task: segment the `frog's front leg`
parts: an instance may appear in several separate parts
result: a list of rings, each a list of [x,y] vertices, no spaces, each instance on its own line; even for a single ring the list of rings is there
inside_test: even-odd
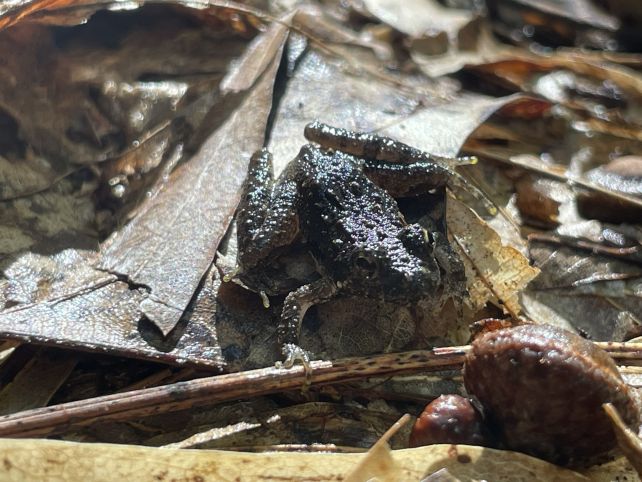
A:
[[[275,249],[292,243],[299,233],[298,205],[299,197],[298,187],[292,175],[286,171],[275,183],[273,175],[272,156],[266,148],[254,153],[251,159],[248,172],[237,214],[237,243],[238,247],[236,275],[240,277],[270,256]]]
[[[414,196],[423,193],[428,190],[446,186],[451,189],[456,196],[461,197],[471,196],[479,202],[489,214],[495,214],[497,210],[490,200],[477,188],[456,172],[446,166],[432,162],[421,161],[405,164],[398,164],[385,161],[367,159],[364,163],[364,172],[372,181],[386,190],[394,197]]]
[[[337,291],[337,286],[333,281],[327,278],[321,278],[288,294],[285,300],[280,323],[277,332],[278,341],[282,346],[283,354],[286,358],[282,365],[287,368],[292,367],[296,361],[301,361],[308,370],[309,354],[299,346],[299,340],[301,325],[304,315],[310,307],[333,298]]]
[[[237,250],[240,254],[239,258],[243,257],[247,252],[252,250],[252,243],[264,222],[269,208],[274,181],[272,157],[270,152],[266,149],[261,149],[253,154],[249,162],[248,171],[237,213]]]

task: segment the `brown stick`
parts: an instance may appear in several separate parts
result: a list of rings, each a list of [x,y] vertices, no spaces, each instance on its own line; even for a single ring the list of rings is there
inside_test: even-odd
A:
[[[303,387],[306,379],[303,366],[296,366],[290,369],[267,368],[203,378],[156,387],[115,394],[26,411],[0,417],[0,437],[41,437],[62,433],[73,427],[87,426],[97,422],[130,420],[146,416],[170,412],[228,401],[259,396]],[[332,361],[315,361],[311,363],[313,384],[336,384],[376,376],[386,376],[445,370],[460,369],[469,346],[459,346],[356,358],[349,358]],[[596,344],[608,352],[615,360],[628,365],[639,364],[642,360],[642,344],[601,342]]]
[[[306,380],[304,366],[296,366],[290,369],[267,368],[197,379],[168,385],[115,394],[26,411],[0,417],[0,437],[42,437],[64,432],[70,428],[89,425],[96,422],[127,420],[227,401],[263,395],[303,387]],[[315,361],[311,363],[313,384],[341,383],[373,376],[404,374],[420,371],[434,371],[461,368],[468,347],[448,347],[422,351],[417,351],[358,358],[350,358],[333,361]]]

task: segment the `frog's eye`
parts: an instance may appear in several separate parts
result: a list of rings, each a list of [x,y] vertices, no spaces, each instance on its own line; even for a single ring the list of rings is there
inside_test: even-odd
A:
[[[426,249],[426,244],[430,244],[432,241],[427,231],[417,224],[413,224],[405,227],[400,231],[399,237],[402,242],[408,251],[413,252],[418,251],[422,251]]]
[[[355,261],[355,265],[362,270],[369,274],[375,273],[377,269],[377,263],[373,260],[369,259],[364,256],[359,256]]]
[[[352,181],[348,186],[348,188],[353,195],[357,197],[361,196],[363,193],[363,189],[362,185],[354,181]]]

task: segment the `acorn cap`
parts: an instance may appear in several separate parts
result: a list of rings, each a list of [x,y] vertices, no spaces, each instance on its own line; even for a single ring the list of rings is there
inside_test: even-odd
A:
[[[608,354],[590,342],[573,333],[547,325],[524,325],[514,328],[503,329],[484,334],[475,340],[465,361],[464,380],[467,391],[479,400],[492,429],[507,448],[536,456],[557,463],[569,463],[605,452],[613,448],[616,442],[611,423],[602,408],[603,403],[612,402],[625,422],[637,431],[639,412],[634,395],[622,379],[615,364]]]

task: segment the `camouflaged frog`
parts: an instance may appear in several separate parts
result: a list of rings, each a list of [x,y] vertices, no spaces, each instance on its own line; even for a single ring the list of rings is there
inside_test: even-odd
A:
[[[305,137],[314,144],[304,145],[296,158],[289,163],[278,179],[274,180],[271,155],[265,148],[252,156],[237,215],[237,236],[238,244],[237,267],[226,279],[235,278],[267,300],[267,295],[280,295],[261,270],[276,255],[301,240],[305,242],[317,264],[318,278],[288,293],[285,299],[278,332],[287,368],[300,359],[306,366],[310,355],[299,346],[299,333],[302,319],[310,306],[324,302],[338,295],[350,295],[380,300],[406,306],[427,298],[443,299],[453,296],[461,298],[465,291],[465,276],[462,263],[452,250],[444,233],[440,231],[429,232],[418,224],[407,223],[394,198],[412,196],[445,186],[479,193],[447,165],[452,159],[439,158],[386,137],[349,131],[314,122],[305,127]]]

